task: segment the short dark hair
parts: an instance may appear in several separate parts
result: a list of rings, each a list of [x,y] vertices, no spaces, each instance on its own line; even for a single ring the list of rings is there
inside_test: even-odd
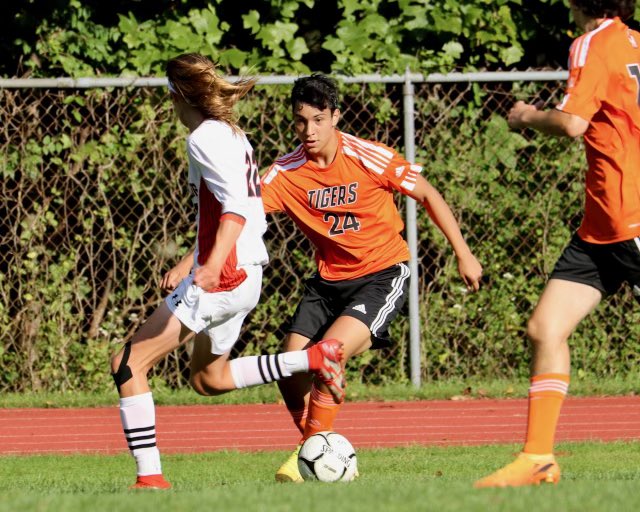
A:
[[[635,0],[573,0],[574,5],[583,13],[587,16],[592,18],[613,17],[620,17],[623,21],[633,16],[635,11]]]
[[[336,82],[328,76],[321,74],[312,74],[312,75],[297,79],[294,83],[290,98],[291,108],[295,109],[297,104],[307,104],[320,110],[328,108],[333,111],[339,108],[339,99],[338,88]]]

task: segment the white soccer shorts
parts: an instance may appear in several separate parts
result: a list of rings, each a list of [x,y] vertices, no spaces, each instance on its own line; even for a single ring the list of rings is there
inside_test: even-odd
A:
[[[230,351],[237,340],[244,320],[247,315],[257,304],[261,293],[262,275],[262,265],[250,265],[242,267],[246,272],[247,277],[237,288],[227,291],[208,293],[193,283],[193,273],[189,274],[165,300],[172,313],[188,328],[196,333],[205,332],[211,340],[211,352],[215,355],[220,355]]]

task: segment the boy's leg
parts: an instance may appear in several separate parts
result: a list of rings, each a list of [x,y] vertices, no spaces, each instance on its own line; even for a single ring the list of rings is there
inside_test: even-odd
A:
[[[308,411],[309,396],[314,377],[311,373],[300,373],[284,380],[278,381],[278,386],[286,406],[293,419],[294,423],[302,436],[304,432]],[[297,333],[289,333],[286,337],[284,344],[284,351],[290,352],[307,349],[313,345],[310,341],[309,338]]]
[[[597,306],[603,293],[589,285],[558,279],[550,279],[529,322],[527,333],[533,345],[532,379],[529,390],[527,435],[524,449],[515,462],[476,482],[475,487],[500,487],[538,484],[542,482],[557,482],[560,477],[560,471],[553,455],[554,438],[562,404],[567,392],[569,382],[570,360],[567,340],[579,322]]]
[[[343,356],[342,344],[335,340],[326,340],[303,350],[256,356],[247,356],[229,360],[230,350],[220,355],[211,353],[211,341],[206,333],[196,336],[191,362],[191,386],[200,394],[207,396],[219,395],[233,390],[265,384],[292,378],[294,374],[306,375],[313,372],[330,385],[336,401],[343,399],[343,371],[340,362]]]
[[[401,263],[361,278],[339,282],[327,282],[318,277],[310,279],[306,284],[304,296],[292,320],[291,330],[307,334],[307,338],[291,333],[287,340],[291,346],[292,342],[300,344],[322,333],[324,340],[334,339],[343,343],[344,359],[342,363],[343,368],[349,358],[365,351],[371,347],[373,337],[385,344],[389,325],[401,309],[407,295],[410,273],[407,264]],[[344,390],[339,393],[327,375],[323,373],[315,382],[314,399],[308,399],[309,382],[304,389],[299,381],[286,380],[279,385],[291,415],[298,413],[304,404],[309,404],[303,437],[314,431],[333,429],[333,422],[339,410],[342,397]],[[302,481],[296,465],[290,463],[295,461],[295,452],[276,474],[276,479],[280,481]],[[287,479],[281,471],[294,466],[298,479]],[[331,404],[331,394],[336,400]]]
[[[303,440],[318,432],[325,430],[333,430],[333,423],[343,402],[336,403],[332,396],[331,388],[323,382],[316,380],[312,388],[309,403],[308,413]],[[340,316],[325,333],[325,339],[335,339],[341,341],[343,345],[344,357],[342,362],[343,368],[350,358],[367,350],[371,345],[371,334],[369,328],[359,320],[350,316]]]
[[[184,327],[163,302],[124,348],[112,358],[112,374],[120,395],[120,414],[123,428],[129,448],[136,461],[137,469],[137,480],[133,488],[167,488],[171,486],[162,477],[159,451],[156,445],[155,416],[155,408],[151,392],[148,385],[147,374],[151,367],[167,354],[191,337],[191,331]]]
[[[321,379],[315,379],[309,394],[303,386],[293,387],[295,383],[288,379],[279,383],[286,404],[295,421],[294,413],[303,403],[308,403],[307,413],[301,442],[318,431],[333,430],[334,423],[343,401],[337,403],[335,395]],[[362,353],[371,346],[371,335],[368,327],[359,320],[348,316],[342,316],[337,319],[327,331],[325,336],[326,340],[335,339],[343,343],[344,357],[342,363],[343,368],[350,357]],[[303,482],[297,466],[298,446],[276,473],[276,480],[282,482]]]

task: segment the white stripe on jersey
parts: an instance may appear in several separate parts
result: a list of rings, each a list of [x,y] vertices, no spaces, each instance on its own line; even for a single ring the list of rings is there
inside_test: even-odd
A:
[[[417,175],[421,173],[422,167],[415,164],[410,164],[410,170],[405,177],[401,185],[405,190],[411,191],[415,188],[417,181]]]
[[[383,158],[389,160],[393,157],[393,152],[385,148],[386,147],[379,146],[363,139],[356,137],[352,135],[341,132],[343,136],[343,140],[349,142],[370,150],[371,151],[378,154]]]
[[[580,53],[583,40],[586,34],[579,37],[572,43],[572,47],[570,53],[570,58],[569,65],[570,69],[576,68],[578,59],[577,58]]]
[[[382,174],[392,160],[394,153],[386,148],[378,146],[372,143],[348,134],[342,133],[343,149],[344,153],[357,158],[364,164],[366,168],[378,174]]]
[[[592,37],[597,33],[613,23],[613,19],[607,19],[597,28],[580,37],[576,41],[576,50],[574,53],[572,63],[572,67],[582,67],[585,65]]]
[[[368,159],[364,158],[364,156],[346,145],[343,145],[343,153],[358,159],[364,164],[367,169],[371,170],[380,175],[384,173],[384,167],[380,167],[373,162]]]
[[[415,187],[417,180],[415,176],[411,179],[408,175],[402,183],[401,182],[401,187],[405,189],[405,190],[412,191]]]
[[[373,335],[377,337],[377,331],[383,326],[385,321],[389,314],[393,312],[397,299],[401,297],[403,293],[403,284],[410,275],[410,271],[407,265],[399,263],[401,270],[401,274],[392,280],[392,289],[385,299],[385,305],[381,308],[371,324],[369,328]]]
[[[561,102],[561,103],[556,106],[556,109],[562,111],[569,99],[570,95],[571,94],[566,94]]]
[[[274,163],[279,166],[288,167],[290,163],[294,161],[298,161],[302,159],[306,160],[306,154],[301,145],[299,145],[294,151],[283,156],[277,159]]]
[[[300,145],[296,150],[276,160],[271,168],[264,177],[263,180],[265,184],[269,184],[277,175],[281,171],[286,171],[300,167],[308,161],[306,154]]]

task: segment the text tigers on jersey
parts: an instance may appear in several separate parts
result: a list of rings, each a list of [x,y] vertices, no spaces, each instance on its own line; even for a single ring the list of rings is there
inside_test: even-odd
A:
[[[354,182],[347,185],[340,185],[311,190],[307,191],[308,197],[308,203],[310,208],[317,209],[322,209],[346,205],[353,204],[357,201],[357,193],[358,183]]]

